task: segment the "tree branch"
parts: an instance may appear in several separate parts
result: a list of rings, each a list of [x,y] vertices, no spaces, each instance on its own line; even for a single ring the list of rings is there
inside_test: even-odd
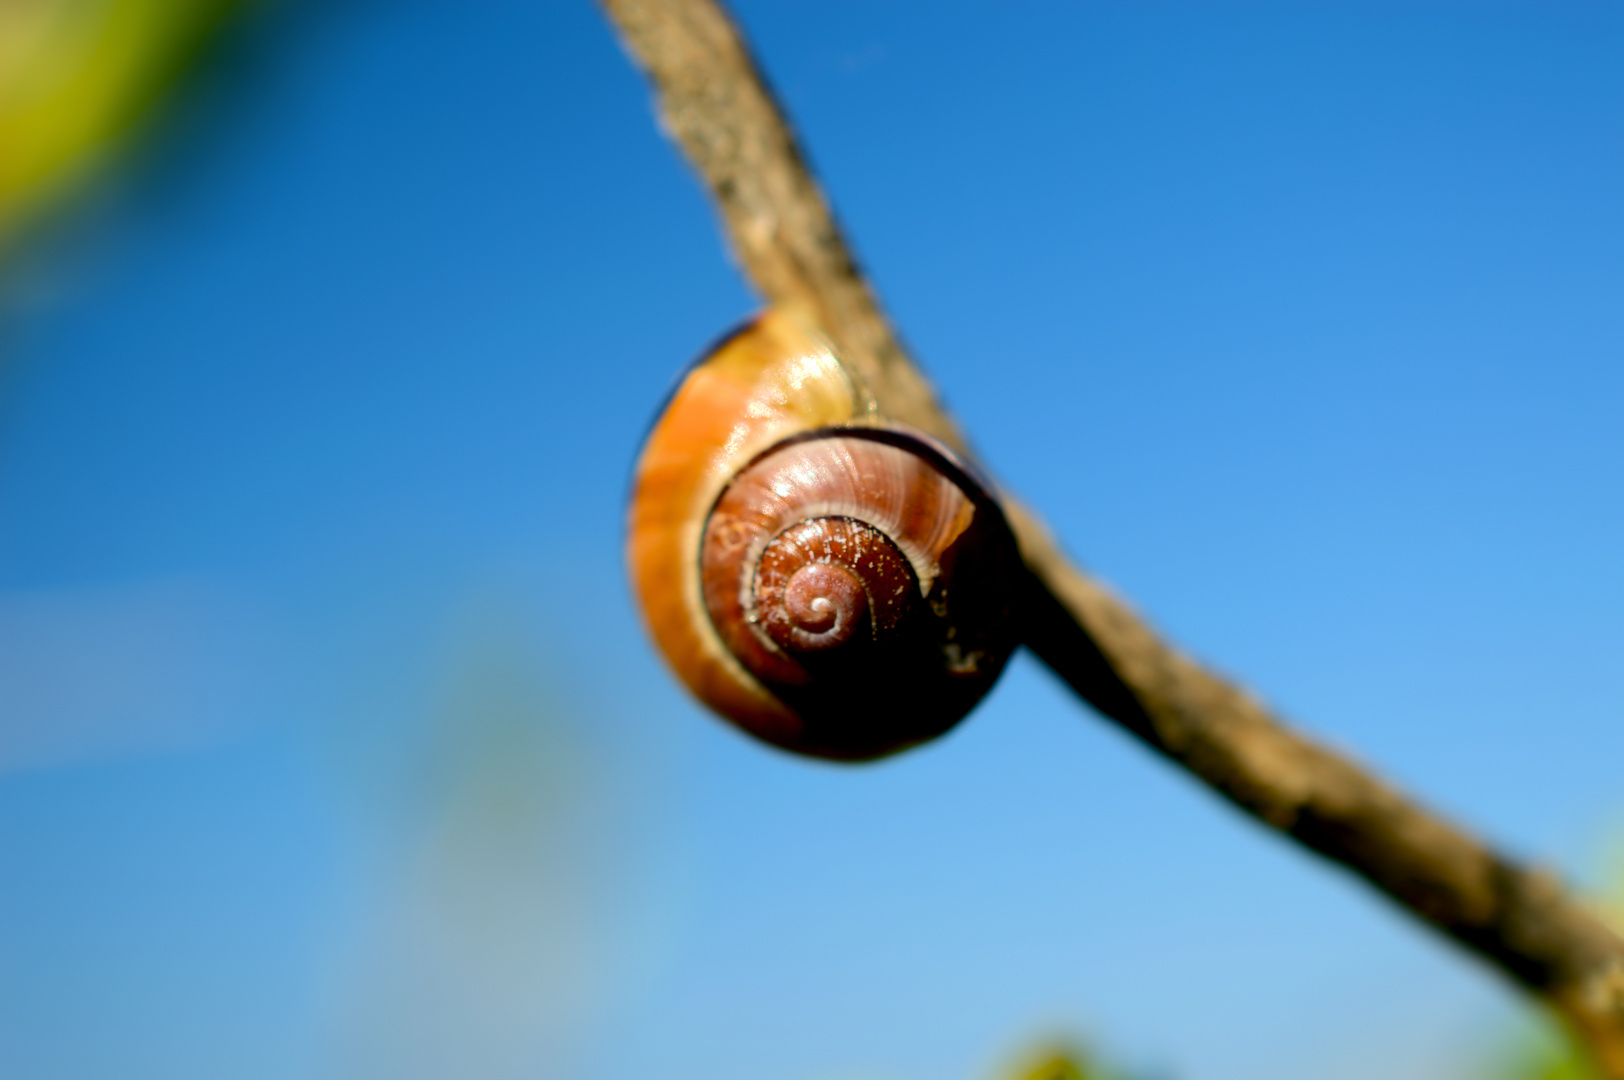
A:
[[[1585,1045],[1608,1078],[1624,1080],[1624,942],[1551,877],[1506,858],[1346,758],[1290,730],[1243,690],[1196,664],[1166,643],[1126,604],[1068,560],[1034,513],[1012,505],[1011,516],[1030,574],[1023,610],[1025,643],[1087,702],[1259,820],[1346,867],[1546,1001]],[[599,0],[656,88],[661,116],[709,189],[742,270],[770,303],[799,309],[826,333],[840,355],[864,375],[884,413],[965,449],[965,440],[901,344],[858,267],[780,111],[735,26],[714,0]]]

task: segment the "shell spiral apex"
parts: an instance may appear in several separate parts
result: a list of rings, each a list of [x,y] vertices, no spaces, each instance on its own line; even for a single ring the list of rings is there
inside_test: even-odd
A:
[[[725,340],[688,371],[653,427],[636,468],[630,512],[628,553],[633,584],[651,634],[669,664],[697,698],[749,733],[787,750],[846,761],[878,757],[937,736],[956,724],[992,686],[1016,643],[1011,603],[1021,570],[1010,530],[994,497],[948,449],[921,433],[888,423],[874,409],[858,379],[791,316],[770,311]]]

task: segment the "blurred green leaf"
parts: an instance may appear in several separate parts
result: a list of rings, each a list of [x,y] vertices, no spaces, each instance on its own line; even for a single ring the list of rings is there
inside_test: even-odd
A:
[[[259,5],[253,0],[5,0],[0,3],[0,255],[9,249],[26,226],[64,203],[116,159],[183,78],[221,37],[234,18]]]
[[[1113,1071],[1106,1071],[1085,1051],[1077,1046],[1064,1044],[1042,1047],[1028,1055],[1020,1065],[1003,1076],[1003,1080],[1132,1080]]]
[[[1055,1053],[1042,1058],[1033,1064],[1011,1075],[1010,1080],[1091,1080],[1094,1075],[1078,1060],[1065,1053]]]

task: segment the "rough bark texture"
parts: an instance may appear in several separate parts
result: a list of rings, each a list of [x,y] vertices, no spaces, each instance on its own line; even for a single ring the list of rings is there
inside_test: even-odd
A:
[[[1026,644],[1089,703],[1261,821],[1348,868],[1549,1003],[1587,1047],[1605,1076],[1624,1080],[1624,942],[1554,878],[1510,860],[1393,788],[1359,765],[1289,729],[1242,689],[1199,666],[1164,642],[1129,607],[1067,559],[1035,516],[1016,505],[1011,514],[1030,573],[1023,631]],[[708,187],[743,271],[769,302],[804,311],[866,377],[883,412],[964,448],[964,439],[904,350],[858,267],[781,113],[734,25],[713,0],[600,0],[656,88],[661,117]]]

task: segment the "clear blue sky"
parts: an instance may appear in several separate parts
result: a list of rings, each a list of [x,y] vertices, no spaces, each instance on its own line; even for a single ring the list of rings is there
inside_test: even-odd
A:
[[[1436,1078],[1492,1052],[1520,1023],[1517,995],[1342,875],[1264,834],[1072,702],[1027,658],[963,727],[937,744],[867,769],[803,763],[747,742],[689,705],[652,656],[629,605],[620,560],[622,498],[637,440],[678,367],[752,307],[696,186],[651,122],[647,92],[585,0],[459,3],[350,3],[280,21],[193,117],[181,148],[100,201],[89,224],[12,285],[0,410],[0,1073],[23,1080],[266,1080],[704,1077],[708,1080],[982,1080],[1039,1038],[1076,1035],[1128,1063],[1189,1080]],[[884,297],[998,477],[1046,512],[1069,546],[1174,637],[1294,717],[1508,846],[1594,884],[1624,814],[1624,7],[1607,3],[878,4],[760,1],[739,6]]]

